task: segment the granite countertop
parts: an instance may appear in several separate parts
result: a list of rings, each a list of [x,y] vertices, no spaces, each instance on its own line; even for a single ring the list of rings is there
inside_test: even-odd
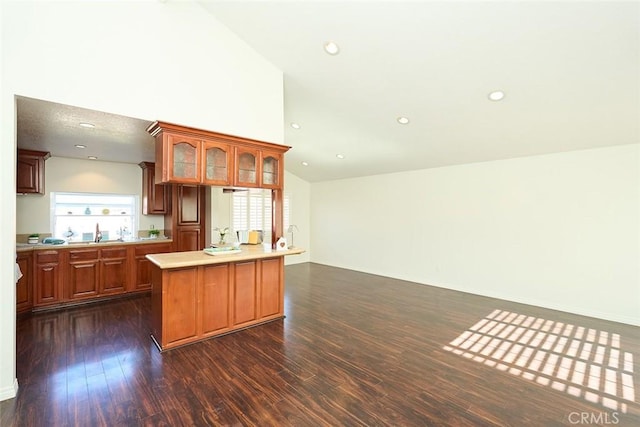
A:
[[[169,269],[214,264],[244,261],[265,258],[269,258],[301,254],[306,251],[301,248],[293,248],[282,250],[263,249],[263,245],[242,245],[239,253],[209,255],[203,251],[194,251],[153,254],[146,255],[146,258],[162,269]]]
[[[40,243],[36,244],[20,243],[16,243],[16,248],[17,252],[20,252],[36,250],[67,249],[93,247],[111,246],[120,245],[129,245],[150,244],[169,243],[173,241],[172,239],[164,238],[156,238],[152,239],[148,238],[140,238],[140,239],[121,241],[115,240],[105,241],[97,243],[91,242],[76,242],[53,245],[55,244],[46,244]]]

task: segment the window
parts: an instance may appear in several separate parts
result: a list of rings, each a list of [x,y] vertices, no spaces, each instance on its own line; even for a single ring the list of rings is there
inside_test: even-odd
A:
[[[255,230],[262,231],[264,241],[268,243],[271,239],[271,228],[272,220],[271,215],[272,211],[271,190],[251,189],[245,191],[237,191],[233,193],[232,202],[232,227],[234,231],[249,230]],[[283,195],[283,226],[285,231],[288,228],[290,215],[290,198],[288,194]]]
[[[91,241],[95,240],[96,227],[99,227],[103,241],[109,240],[128,239],[137,236],[139,196],[134,195],[99,194],[95,193],[66,193],[56,192],[51,194],[52,202],[52,212],[51,219],[52,223],[53,237],[79,242],[86,241]]]

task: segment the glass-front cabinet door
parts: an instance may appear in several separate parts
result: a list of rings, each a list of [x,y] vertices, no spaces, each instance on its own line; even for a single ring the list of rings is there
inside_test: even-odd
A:
[[[204,160],[203,183],[207,185],[230,185],[232,180],[233,160],[232,150],[229,145],[220,143],[204,141]]]
[[[281,184],[281,160],[282,156],[280,154],[263,151],[262,154],[262,187],[269,188],[280,188]]]
[[[236,163],[235,186],[251,187],[257,187],[259,184],[258,179],[259,175],[258,162],[259,158],[257,149],[254,149],[242,147],[236,147]]]
[[[198,139],[175,135],[168,135],[170,158],[169,166],[170,168],[170,180],[182,182],[188,182],[199,183],[201,178],[200,163],[200,153],[201,141]]]

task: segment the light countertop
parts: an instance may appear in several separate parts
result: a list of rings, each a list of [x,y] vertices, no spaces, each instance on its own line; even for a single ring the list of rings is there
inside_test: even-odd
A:
[[[40,243],[36,244],[20,243],[16,243],[16,248],[17,252],[22,252],[36,250],[68,249],[94,247],[98,248],[104,246],[127,245],[152,244],[170,243],[174,240],[166,238],[156,238],[152,239],[146,238],[122,241],[113,240],[96,243],[92,242],[76,242],[53,245],[55,244],[44,244]]]
[[[291,248],[284,250],[264,250],[262,245],[241,245],[241,253],[214,255],[210,255],[202,251],[194,251],[153,254],[146,255],[146,258],[162,269],[169,269],[204,265],[225,263],[277,257],[300,254],[306,251],[301,248]]]

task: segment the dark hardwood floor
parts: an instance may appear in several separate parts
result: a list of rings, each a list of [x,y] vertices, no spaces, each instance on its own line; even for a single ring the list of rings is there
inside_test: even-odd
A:
[[[640,352],[640,338],[636,327],[315,264],[286,266],[286,319],[159,354],[150,338],[150,297],[139,297],[19,318],[17,326],[17,357],[18,397],[0,403],[1,426],[467,426],[640,425],[638,376]]]

